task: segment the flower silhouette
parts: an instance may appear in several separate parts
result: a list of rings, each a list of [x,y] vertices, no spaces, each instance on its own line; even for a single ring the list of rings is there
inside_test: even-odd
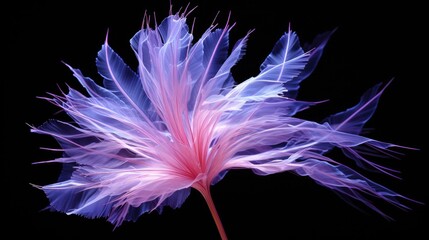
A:
[[[152,29],[147,16],[142,28],[130,41],[138,63],[138,69],[133,70],[116,54],[106,41],[98,53],[96,64],[103,81],[102,87],[76,69],[67,65],[88,93],[83,94],[71,88],[66,93],[45,98],[65,111],[73,121],[50,120],[39,127],[32,127],[33,132],[53,136],[59,143],[63,153],[62,157],[42,163],[63,163],[63,170],[57,183],[38,187],[45,192],[50,201],[50,208],[69,214],[77,214],[90,218],[105,217],[117,227],[124,221],[135,221],[141,214],[168,206],[175,208],[180,207],[190,193],[191,188],[198,190],[206,200],[222,238],[227,238],[210,194],[210,186],[216,184],[232,169],[251,169],[260,176],[287,171],[306,176],[352,200],[357,200],[386,217],[368,198],[375,196],[401,208],[407,208],[401,201],[409,199],[366,178],[347,166],[325,155],[331,149],[338,148],[359,166],[376,170],[393,176],[394,171],[370,161],[365,155],[384,154],[397,145],[360,136],[363,126],[373,114],[381,94],[386,87],[379,84],[367,91],[355,106],[329,117],[321,123],[292,117],[298,112],[317,103],[295,100],[300,82],[312,73],[332,32],[321,34],[308,46],[302,48],[295,32],[290,30],[281,37],[261,66],[259,74],[238,84],[234,80],[230,70],[243,57],[249,32],[245,37],[237,41],[230,51],[228,34],[235,25],[227,23],[225,27],[210,26],[195,43],[185,19],[190,12],[186,10],[169,16]]]

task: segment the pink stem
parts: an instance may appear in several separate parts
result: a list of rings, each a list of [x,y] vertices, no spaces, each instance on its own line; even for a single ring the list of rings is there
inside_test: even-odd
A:
[[[226,240],[228,239],[217,211],[213,201],[211,195],[209,187],[205,187],[201,185],[194,186],[194,188],[198,190],[201,193],[205,200],[210,210],[212,216],[214,220],[222,240]]]

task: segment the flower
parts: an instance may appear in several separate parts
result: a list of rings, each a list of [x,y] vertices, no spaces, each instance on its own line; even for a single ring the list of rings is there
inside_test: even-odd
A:
[[[106,42],[98,54],[96,63],[99,73],[104,79],[102,86],[66,64],[87,92],[87,96],[71,88],[67,94],[55,95],[46,99],[64,110],[74,122],[50,120],[41,126],[32,128],[32,132],[54,136],[61,146],[62,157],[41,163],[63,163],[63,170],[57,183],[37,187],[46,193],[52,209],[70,214],[77,214],[90,218],[105,217],[117,227],[124,221],[135,220],[142,214],[154,210],[162,211],[165,206],[180,207],[190,193],[191,188],[198,190],[206,200],[222,238],[227,238],[210,194],[210,186],[216,184],[232,169],[252,169],[256,174],[265,175],[288,171],[313,178],[316,182],[354,200],[360,201],[383,216],[388,217],[368,200],[367,195],[378,197],[401,208],[408,208],[400,201],[409,199],[366,178],[347,166],[325,155],[331,148],[338,148],[359,166],[369,167],[390,175],[395,172],[367,159],[365,153],[384,153],[397,145],[359,136],[364,125],[375,111],[378,101],[387,84],[382,88],[380,83],[367,91],[356,106],[331,116],[321,123],[293,117],[296,113],[316,104],[295,99],[301,81],[308,77],[315,68],[326,44],[333,31],[319,35],[309,47],[302,48],[295,32],[290,30],[283,35],[262,64],[258,75],[236,85],[230,70],[243,56],[249,33],[237,42],[229,53],[229,33],[235,24],[219,28],[212,26],[195,42],[186,22],[187,10],[181,13],[171,14],[152,30],[147,19],[142,28],[131,40],[131,46],[138,60],[138,69],[134,70],[128,67]]]

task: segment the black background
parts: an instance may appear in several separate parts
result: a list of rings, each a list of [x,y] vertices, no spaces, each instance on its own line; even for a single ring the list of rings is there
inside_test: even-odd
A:
[[[51,138],[30,133],[26,123],[38,126],[50,118],[65,118],[56,108],[35,96],[46,96],[46,92],[59,93],[58,86],[63,89],[68,85],[80,89],[72,74],[60,61],[65,61],[94,79],[100,80],[96,73],[95,58],[109,28],[109,44],[132,66],[137,65],[128,41],[140,27],[144,11],[155,12],[159,23],[168,14],[169,2],[164,0],[133,3],[127,1],[93,3],[50,3],[42,2],[18,5],[10,9],[9,32],[9,80],[2,79],[4,134],[2,168],[7,188],[5,209],[7,213],[8,229],[13,235],[29,234],[33,237],[86,239],[91,237],[113,239],[162,239],[174,236],[180,239],[218,239],[217,230],[202,197],[195,190],[181,208],[176,210],[166,209],[162,216],[155,213],[143,215],[136,223],[125,223],[116,230],[103,219],[90,220],[81,217],[40,210],[49,204],[42,191],[30,187],[29,182],[42,185],[55,182],[60,170],[58,165],[30,165],[34,162],[54,158],[60,154],[39,150],[41,146],[58,146]],[[290,23],[303,42],[309,42],[316,34],[339,27],[332,37],[314,74],[303,83],[298,99],[307,100],[331,100],[298,116],[319,121],[330,114],[355,104],[364,91],[377,83],[395,79],[382,98],[378,110],[367,126],[373,128],[370,137],[420,149],[416,151],[404,150],[400,160],[392,160],[386,164],[402,171],[402,180],[371,174],[366,175],[409,197],[428,203],[427,159],[427,130],[425,114],[428,109],[424,84],[427,80],[427,40],[424,36],[427,26],[422,6],[388,4],[380,6],[366,5],[316,5],[306,2],[279,3],[271,1],[221,1],[205,2],[191,1],[191,6],[199,6],[188,18],[188,24],[196,17],[194,34],[196,39],[210,24],[219,10],[218,22],[222,27],[230,10],[231,20],[238,23],[231,34],[230,41],[236,41],[251,29],[257,29],[251,35],[246,56],[233,70],[236,81],[242,81],[258,73],[259,66]],[[348,205],[330,191],[315,184],[312,180],[286,173],[262,177],[245,170],[236,170],[229,173],[224,180],[212,187],[212,194],[227,233],[231,239],[261,238],[270,239],[367,239],[403,236],[408,239],[427,238],[429,225],[426,205],[411,204],[413,211],[405,212],[389,207],[385,202],[378,202],[396,221],[387,221],[373,212],[362,213]],[[173,1],[174,13],[188,1]]]

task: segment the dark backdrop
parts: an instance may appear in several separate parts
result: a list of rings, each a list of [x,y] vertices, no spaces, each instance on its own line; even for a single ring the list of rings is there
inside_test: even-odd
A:
[[[112,226],[103,219],[89,220],[85,218],[40,210],[49,204],[42,192],[29,186],[29,182],[42,185],[55,182],[60,170],[58,165],[30,165],[34,162],[59,157],[56,153],[39,150],[41,146],[56,146],[55,141],[48,137],[29,133],[28,124],[39,125],[49,118],[63,118],[56,108],[35,96],[46,96],[46,92],[59,93],[57,84],[63,89],[68,85],[81,89],[71,73],[60,61],[65,61],[92,78],[100,80],[96,73],[95,58],[109,28],[109,44],[133,66],[137,65],[128,41],[140,27],[144,10],[156,13],[159,22],[168,15],[169,1],[138,1],[131,3],[126,1],[92,3],[49,3],[43,2],[18,5],[9,10],[9,46],[9,79],[2,79],[4,132],[2,170],[7,188],[5,209],[8,223],[7,229],[17,236],[23,234],[49,239],[66,237],[84,239],[91,237],[113,239],[156,239],[174,236],[180,239],[218,239],[217,229],[202,198],[195,190],[181,208],[176,210],[166,209],[162,216],[155,213],[143,215],[136,223],[125,223],[114,231]],[[378,110],[367,126],[374,130],[367,135],[374,138],[421,149],[417,151],[405,150],[401,160],[392,160],[388,165],[402,170],[402,180],[370,174],[373,179],[407,196],[428,203],[426,121],[424,115],[427,110],[427,91],[423,85],[427,80],[427,43],[424,37],[427,26],[422,6],[386,4],[381,6],[365,5],[315,5],[305,1],[293,1],[280,4],[275,1],[239,1],[191,2],[191,6],[199,6],[189,17],[189,23],[196,17],[195,31],[196,39],[209,25],[219,10],[218,21],[222,27],[230,10],[232,22],[238,22],[231,35],[231,41],[239,40],[249,29],[257,29],[251,35],[246,56],[233,70],[236,81],[242,81],[258,73],[259,66],[290,23],[303,42],[311,41],[316,34],[339,27],[332,37],[314,74],[302,84],[299,99],[315,101],[329,99],[331,100],[299,115],[304,118],[318,120],[355,104],[364,91],[377,83],[395,79],[382,98]],[[423,234],[428,237],[428,218],[426,205],[411,204],[413,211],[403,212],[379,202],[396,221],[387,221],[373,212],[361,212],[348,205],[330,191],[305,178],[286,173],[262,177],[245,170],[232,171],[219,183],[212,188],[214,200],[230,239],[262,238],[267,239],[361,239],[405,236],[414,240]],[[173,1],[175,11],[188,1]]]

